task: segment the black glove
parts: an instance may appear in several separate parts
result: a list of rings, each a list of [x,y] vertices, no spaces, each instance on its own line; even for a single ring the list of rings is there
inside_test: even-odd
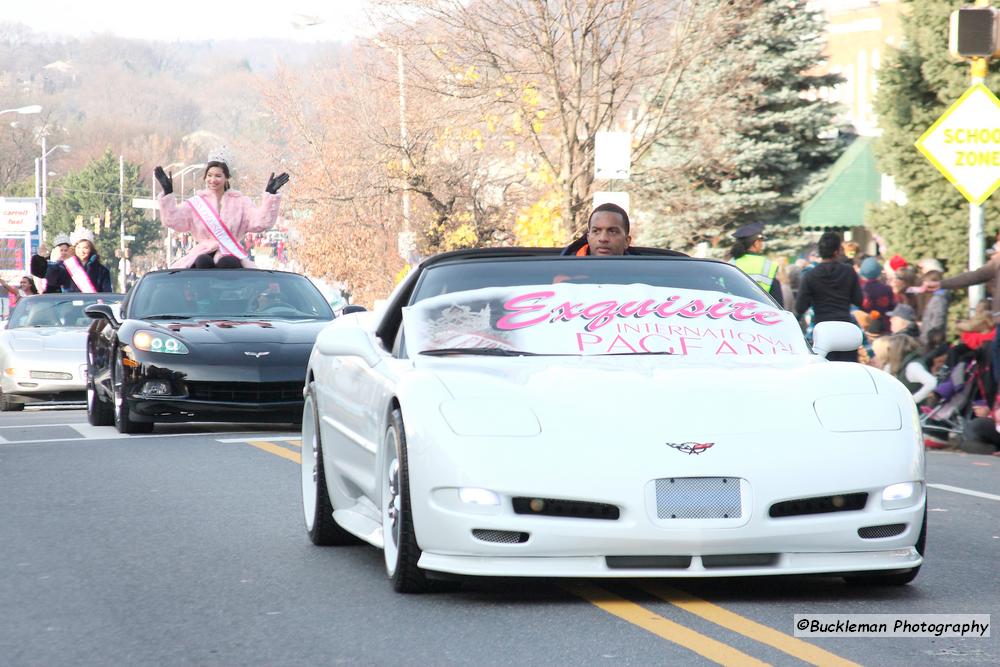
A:
[[[154,176],[160,184],[164,194],[172,194],[173,190],[172,183],[172,173],[168,176],[164,171],[162,167],[158,166],[154,170]]]
[[[276,177],[272,171],[272,173],[265,188],[265,192],[272,194],[277,194],[278,189],[288,182],[289,178],[285,171]]]

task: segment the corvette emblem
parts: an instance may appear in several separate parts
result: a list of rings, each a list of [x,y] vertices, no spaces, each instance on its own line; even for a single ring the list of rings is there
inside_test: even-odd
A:
[[[246,355],[255,357],[259,359],[260,357],[265,356],[270,354],[271,353],[267,351],[259,352],[250,352],[248,351],[243,353]]]
[[[691,442],[679,443],[668,443],[666,445],[683,453],[690,454],[700,454],[714,446],[715,443],[710,442],[704,443]]]

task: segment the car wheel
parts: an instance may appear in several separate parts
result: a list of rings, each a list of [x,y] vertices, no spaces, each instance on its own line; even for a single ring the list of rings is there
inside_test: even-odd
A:
[[[119,433],[128,434],[150,433],[153,429],[153,422],[140,422],[132,420],[125,395],[124,378],[125,374],[120,350],[114,350],[114,363],[112,377],[113,397],[114,395],[113,414],[114,424]]]
[[[0,411],[4,412],[11,411],[23,411],[25,406],[24,403],[12,400],[9,396],[3,394],[1,389],[0,392]]]
[[[302,492],[304,515],[307,532],[313,544],[321,546],[333,546],[358,544],[362,541],[341,527],[333,518],[333,508],[326,485],[318,410],[315,395],[314,383],[310,382],[305,399],[302,422],[302,443],[301,466]]]
[[[919,573],[921,566],[904,570],[881,574],[877,572],[871,572],[863,573],[857,576],[848,576],[844,579],[848,584],[866,586],[895,586],[906,585],[912,582]],[[925,556],[927,525],[927,511],[925,507],[921,529],[915,548],[921,556]]]
[[[410,501],[406,439],[400,410],[393,410],[385,438],[382,471],[382,514],[384,555],[387,572],[396,591],[404,593],[419,593],[428,591],[431,587],[425,571],[418,567],[421,551],[417,543],[412,517]]]
[[[88,372],[87,389],[87,407],[88,421],[91,425],[98,426],[108,426],[114,424],[114,417],[111,403],[100,396]]]

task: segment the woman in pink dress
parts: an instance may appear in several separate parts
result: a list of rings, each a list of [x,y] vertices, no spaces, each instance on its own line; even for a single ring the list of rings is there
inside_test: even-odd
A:
[[[275,225],[281,197],[277,192],[288,180],[287,172],[276,177],[271,174],[260,205],[256,207],[250,197],[229,188],[230,173],[227,163],[217,157],[207,162],[203,177],[206,187],[180,205],[175,202],[171,179],[159,166],[153,172],[164,190],[158,201],[163,223],[175,232],[192,234],[196,244],[188,253],[174,262],[170,268],[188,268],[194,266],[199,256],[208,254],[215,262],[227,255],[233,255],[245,269],[255,267],[246,255],[242,240],[247,233],[264,232]],[[203,260],[198,262],[198,267],[205,266]]]

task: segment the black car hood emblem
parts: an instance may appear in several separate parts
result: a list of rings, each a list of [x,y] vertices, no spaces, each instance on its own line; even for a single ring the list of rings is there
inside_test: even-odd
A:
[[[711,442],[701,443],[688,441],[690,442],[678,443],[664,443],[668,446],[676,450],[690,455],[695,454],[700,454],[713,447],[715,443]]]

